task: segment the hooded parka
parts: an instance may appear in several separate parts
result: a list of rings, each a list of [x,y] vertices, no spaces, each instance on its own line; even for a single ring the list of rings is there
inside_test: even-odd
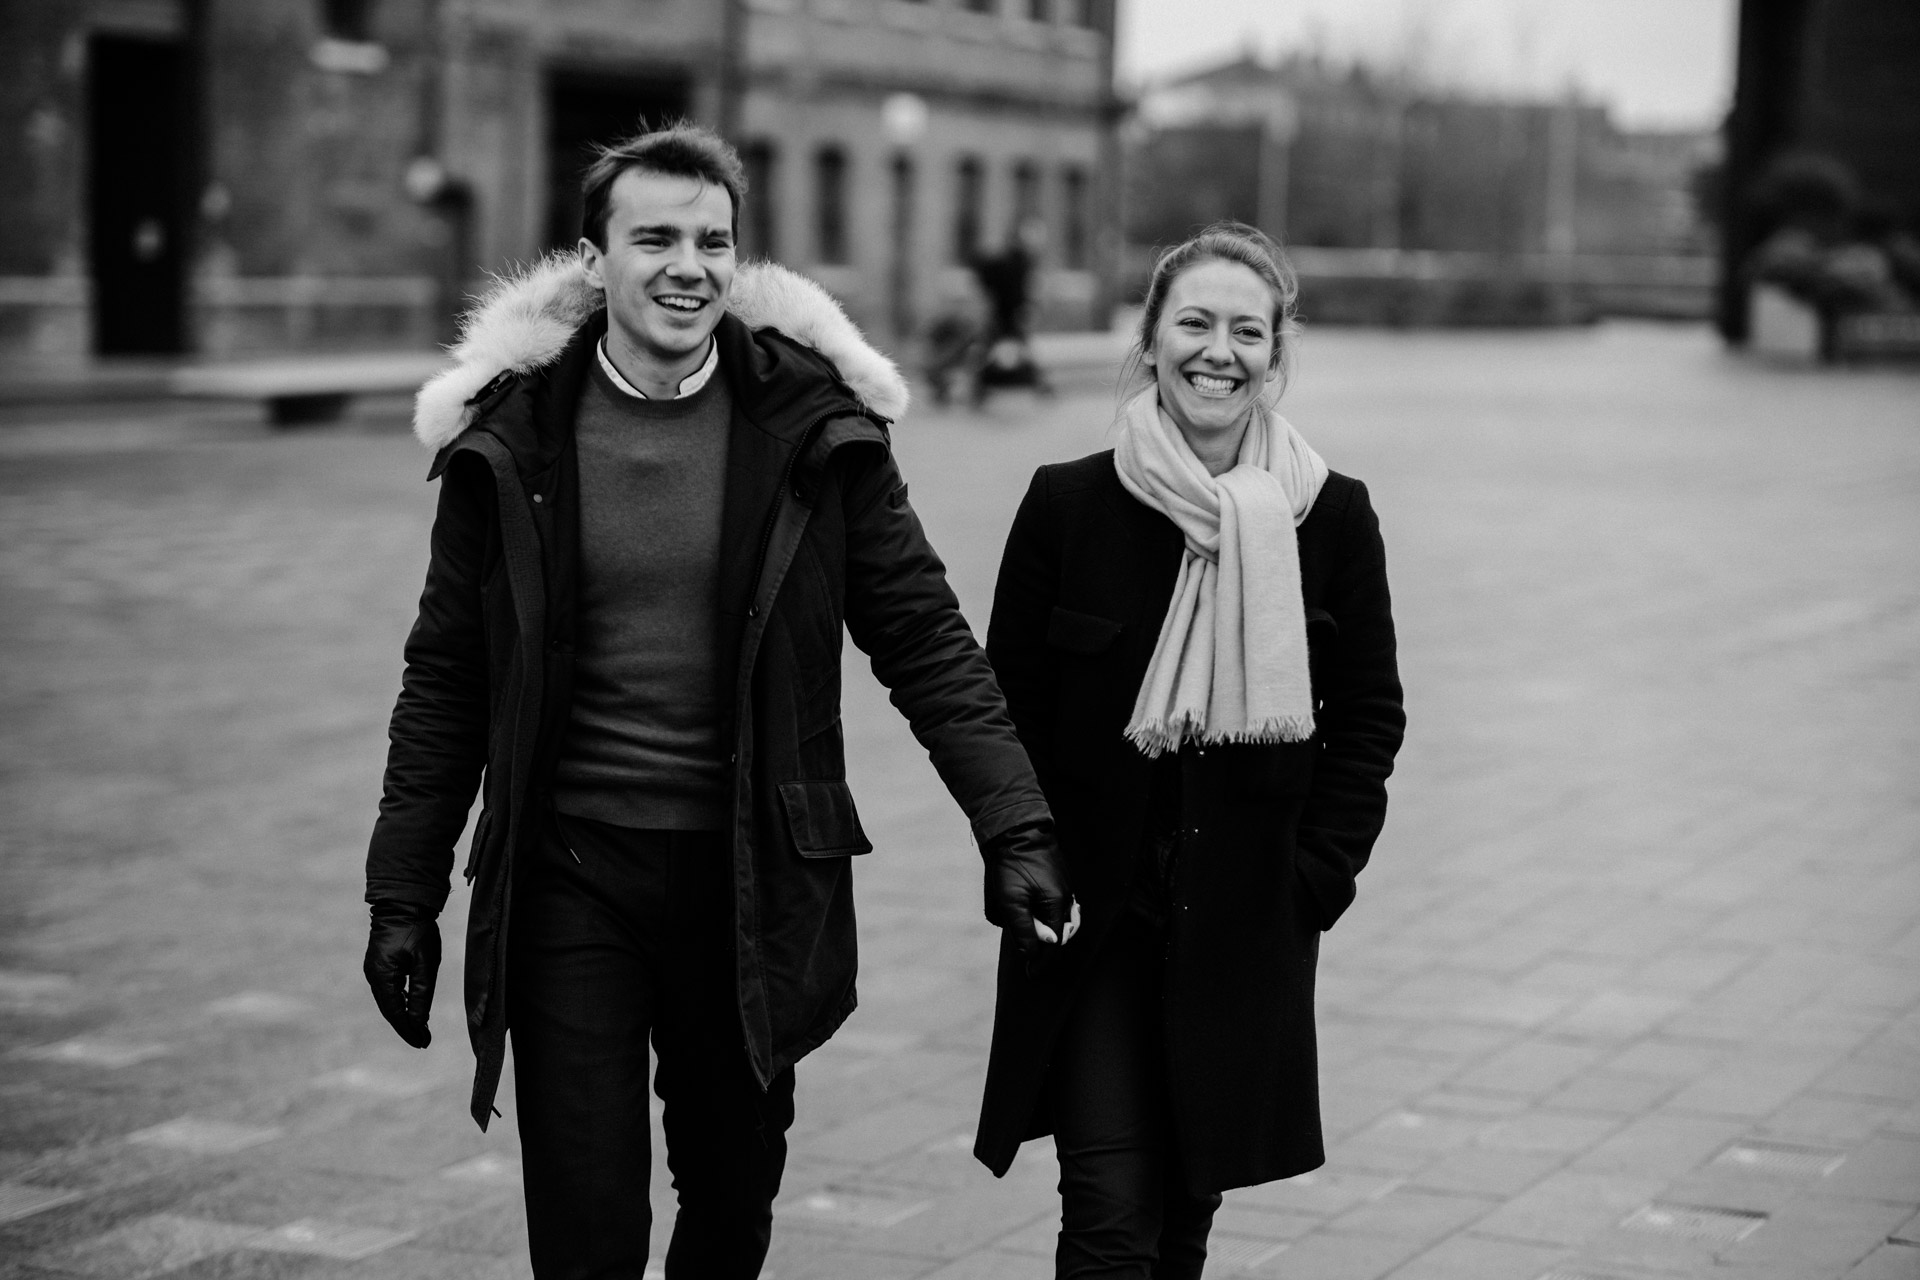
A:
[[[887,416],[904,408],[905,386],[817,286],[778,267],[743,267],[715,336],[732,401],[721,539],[719,698],[732,787],[728,844],[733,868],[737,1004],[745,1047],[761,1086],[831,1035],[855,1007],[855,933],[850,858],[870,851],[846,781],[839,707],[842,630],[865,652],[984,844],[1014,827],[1047,819],[1048,809],[989,669],[914,513],[890,451]],[[504,286],[467,326],[456,368],[421,392],[415,430],[437,453],[430,475],[441,480],[428,572],[391,726],[384,793],[367,860],[367,898],[440,911],[447,895],[454,851],[477,789],[483,800],[464,874],[472,887],[464,982],[469,1035],[478,1060],[471,1113],[485,1128],[504,1061],[507,945],[517,869],[540,838],[561,737],[570,716],[580,491],[573,438],[575,408],[607,316],[573,264],[557,259]]]
[[[994,1030],[976,1154],[997,1176],[1008,1170],[1020,1141],[1052,1132],[1043,1091],[1053,1044],[1080,988],[1127,904],[1146,838],[1156,770],[1176,770],[1183,840],[1173,874],[1162,1000],[1174,1142],[1195,1191],[1218,1191],[1299,1174],[1323,1163],[1312,996],[1319,938],[1344,912],[1385,818],[1386,781],[1405,726],[1382,542],[1364,484],[1332,472],[1296,532],[1317,728],[1309,742],[1185,747],[1176,756],[1150,762],[1123,736],[1173,592],[1185,544],[1177,525],[1125,491],[1110,451],[1039,470],[1014,520],[997,584],[987,647],[1020,734],[1042,779],[1084,921],[1079,938],[1034,971],[1003,942]]]

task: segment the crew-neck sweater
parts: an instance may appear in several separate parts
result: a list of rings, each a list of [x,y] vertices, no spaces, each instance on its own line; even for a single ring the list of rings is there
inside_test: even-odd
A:
[[[727,782],[717,716],[717,600],[722,510],[731,402],[722,376],[683,398],[657,399],[635,396],[617,388],[595,361],[582,392],[575,425],[579,478],[579,557],[572,706],[555,773],[555,804],[562,813],[627,827],[696,830],[723,830]]]

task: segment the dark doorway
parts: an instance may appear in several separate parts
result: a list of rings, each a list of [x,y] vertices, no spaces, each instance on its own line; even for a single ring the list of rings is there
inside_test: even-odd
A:
[[[176,353],[184,349],[184,272],[186,257],[184,55],[177,44],[96,35],[90,42],[89,116],[90,242],[94,291],[95,349],[102,354]]]
[[[576,246],[581,234],[580,178],[596,157],[598,148],[636,133],[641,127],[656,127],[687,114],[690,95],[687,79],[670,75],[617,76],[598,73],[553,72],[549,76],[548,193],[547,242],[550,248],[561,249]]]

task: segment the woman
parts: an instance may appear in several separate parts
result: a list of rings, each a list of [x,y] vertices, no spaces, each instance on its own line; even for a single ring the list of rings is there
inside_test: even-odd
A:
[[[1053,810],[1083,916],[1080,940],[1031,970],[1017,952],[1003,948],[991,1060],[976,1155],[1003,1175],[1021,1139],[1054,1133],[1064,1210],[1056,1276],[1199,1277],[1220,1191],[1298,1174],[1321,1165],[1312,990],[1319,935],[1346,909],[1384,818],[1387,780],[1404,726],[1381,538],[1365,486],[1328,468],[1274,409],[1293,333],[1294,277],[1274,242],[1244,224],[1219,224],[1161,257],[1150,280],[1136,358],[1152,381],[1122,407],[1116,450],[1039,469],[1017,514],[1000,570],[987,649]]]

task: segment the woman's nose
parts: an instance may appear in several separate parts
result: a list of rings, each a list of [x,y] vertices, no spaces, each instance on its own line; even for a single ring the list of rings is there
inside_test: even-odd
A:
[[[1225,330],[1216,328],[1210,334],[1203,356],[1210,363],[1222,365],[1231,363],[1232,359],[1231,345]]]

